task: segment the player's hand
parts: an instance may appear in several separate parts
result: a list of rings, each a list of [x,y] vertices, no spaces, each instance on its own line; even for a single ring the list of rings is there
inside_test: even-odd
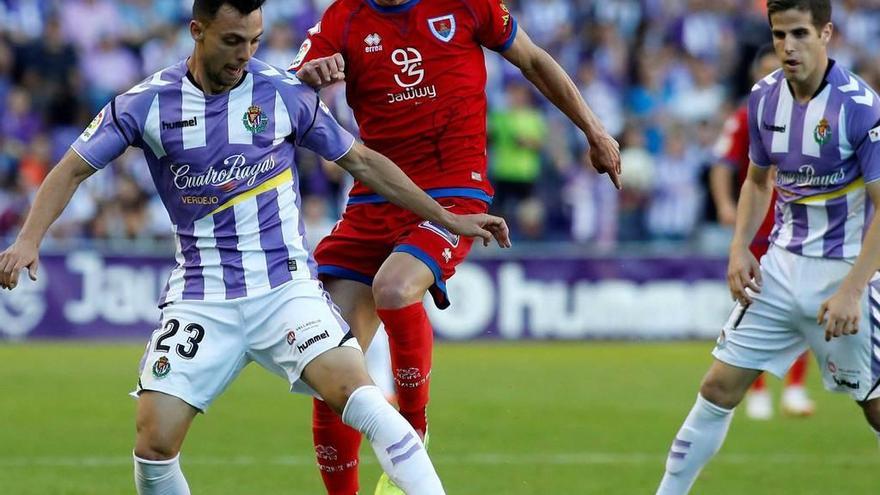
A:
[[[858,333],[860,320],[860,310],[861,292],[841,286],[831,297],[822,303],[817,315],[817,323],[824,326],[825,332],[825,340],[829,341],[833,338],[845,335],[853,335]]]
[[[340,53],[336,53],[330,56],[314,59],[303,64],[296,72],[296,77],[301,81],[315,89],[320,89],[345,79],[345,62],[343,57]]]
[[[730,254],[727,277],[732,298],[745,306],[752,302],[751,296],[748,294],[747,289],[757,293],[761,292],[762,279],[760,270],[760,266],[757,260],[747,248],[738,248],[731,250]]]
[[[465,215],[454,215],[446,227],[452,232],[459,235],[467,237],[477,237],[483,239],[483,246],[488,246],[494,238],[500,247],[505,248],[511,247],[508,226],[503,218],[487,214],[467,214]]]
[[[17,241],[15,243],[0,254],[0,288],[11,290],[15,288],[18,282],[19,275],[22,269],[27,268],[29,276],[31,280],[36,280],[39,261],[38,254],[38,246],[23,242]]]
[[[608,174],[609,178],[617,189],[621,190],[621,178],[622,170],[619,146],[618,142],[612,137],[606,133],[604,133],[596,139],[590,141],[590,147],[588,155],[592,165],[599,174]]]

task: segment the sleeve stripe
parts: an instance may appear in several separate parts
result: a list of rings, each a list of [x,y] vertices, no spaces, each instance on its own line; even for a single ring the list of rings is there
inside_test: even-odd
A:
[[[510,35],[508,39],[503,44],[491,50],[501,53],[505,51],[511,47],[515,39],[518,29],[518,24],[515,18],[511,15],[512,26]]]

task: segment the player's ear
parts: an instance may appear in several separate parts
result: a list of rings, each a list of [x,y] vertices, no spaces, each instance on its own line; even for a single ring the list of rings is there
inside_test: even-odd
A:
[[[197,42],[198,42],[204,39],[204,25],[200,22],[196,20],[191,20],[189,27],[190,29],[191,37]]]
[[[833,24],[829,22],[823,27],[820,33],[820,37],[825,44],[829,44],[833,31]]]

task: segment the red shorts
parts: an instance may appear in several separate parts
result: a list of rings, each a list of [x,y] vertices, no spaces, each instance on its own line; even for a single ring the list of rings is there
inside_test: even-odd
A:
[[[473,243],[473,238],[463,238],[450,232],[443,227],[421,219],[409,211],[389,203],[348,204],[341,220],[329,235],[319,242],[314,254],[320,276],[354,280],[371,286],[374,277],[385,260],[393,252],[402,252],[412,255],[424,263],[433,273],[435,282],[429,290],[438,308],[445,309],[449,304],[445,281],[455,273],[455,267],[464,260]],[[482,200],[457,197],[437,198],[439,203],[452,212],[463,214],[485,213],[489,206]]]

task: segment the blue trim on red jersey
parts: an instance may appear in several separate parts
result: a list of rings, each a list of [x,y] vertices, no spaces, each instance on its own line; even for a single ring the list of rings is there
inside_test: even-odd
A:
[[[388,14],[393,13],[400,13],[405,12],[409,10],[419,3],[420,0],[410,0],[407,2],[399,5],[391,6],[383,6],[379,5],[373,0],[367,0],[367,2],[370,6],[370,7],[379,12]]]
[[[505,51],[511,47],[515,39],[518,29],[518,24],[515,18],[511,14],[511,17],[513,24],[510,36],[506,42],[500,46],[492,49],[494,51],[500,53]]]
[[[351,280],[359,282],[372,287],[373,277],[365,275],[350,269],[333,265],[322,265],[318,267],[318,275],[327,275],[342,279]]]
[[[401,252],[409,254],[413,256],[426,265],[430,269],[434,276],[435,282],[433,286],[437,291],[431,291],[432,296],[436,304],[439,309],[444,309],[449,306],[449,301],[447,289],[445,282],[442,277],[442,272],[436,261],[420,248],[412,245],[404,244],[394,247],[393,252]]]
[[[460,197],[477,199],[492,205],[493,197],[488,195],[486,192],[479,189],[467,188],[437,188],[424,191],[433,198]],[[364,195],[350,196],[347,205],[387,203],[388,202],[383,196],[376,194]]]

